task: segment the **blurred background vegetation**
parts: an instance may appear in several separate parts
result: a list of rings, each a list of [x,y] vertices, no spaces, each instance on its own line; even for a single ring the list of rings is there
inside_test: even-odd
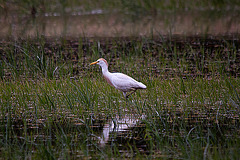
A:
[[[138,0],[133,1],[125,0],[80,0],[82,1],[76,0],[20,0],[22,1],[16,0],[0,0],[0,13],[7,12],[12,12],[24,14],[38,14],[50,12],[62,13],[83,12],[91,11],[97,9],[99,9],[110,12],[115,11],[121,12],[128,13],[140,14],[148,12],[153,13],[160,11],[167,10],[225,10],[240,10],[240,0],[194,0],[196,1],[188,0]]]
[[[142,36],[151,37],[149,36],[170,35],[229,35],[238,34],[238,30],[240,23],[240,0],[198,0],[194,1],[188,0],[137,0],[133,1],[123,0],[39,0],[0,0],[0,35],[1,39],[10,37],[19,38],[29,37],[33,38],[37,35],[41,35],[51,37],[69,37],[73,38],[84,37],[121,37]]]

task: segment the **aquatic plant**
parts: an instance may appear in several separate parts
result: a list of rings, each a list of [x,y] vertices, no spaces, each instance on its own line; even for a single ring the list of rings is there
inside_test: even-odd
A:
[[[1,44],[0,69],[1,73],[0,88],[1,111],[0,116],[0,142],[1,146],[0,151],[3,158],[34,158],[38,159],[77,158],[114,158],[118,157],[131,158],[158,158],[211,159],[237,159],[240,146],[239,127],[240,84],[239,73],[239,42],[231,39],[220,39],[194,38],[194,42],[190,37],[185,37],[184,43],[181,39],[171,37],[171,40],[163,37],[159,39],[137,39],[129,40],[125,39],[88,41],[88,39],[72,41],[51,42],[46,39],[39,39],[35,41],[20,41],[16,43]],[[117,90],[105,83],[98,68],[89,67],[89,63],[101,57],[108,59],[112,71],[122,72],[135,77],[146,85],[147,89],[131,95],[127,101]],[[123,124],[126,129],[121,130]]]

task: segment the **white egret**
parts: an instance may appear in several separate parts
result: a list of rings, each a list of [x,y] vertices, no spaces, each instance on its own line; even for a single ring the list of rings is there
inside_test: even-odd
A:
[[[122,73],[110,73],[108,70],[108,64],[106,60],[102,58],[101,58],[96,61],[91,63],[90,65],[97,64],[100,66],[101,66],[103,75],[106,80],[110,85],[123,92],[124,97],[126,98],[133,93],[138,89],[146,89],[146,85],[142,84],[144,83],[139,82],[132,78]],[[131,92],[128,94],[127,96],[127,92]]]

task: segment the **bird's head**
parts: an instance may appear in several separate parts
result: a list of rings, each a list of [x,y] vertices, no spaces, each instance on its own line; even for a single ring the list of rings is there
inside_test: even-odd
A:
[[[96,61],[91,63],[90,65],[97,64],[103,68],[104,67],[108,67],[108,64],[106,60],[102,58],[101,58]]]

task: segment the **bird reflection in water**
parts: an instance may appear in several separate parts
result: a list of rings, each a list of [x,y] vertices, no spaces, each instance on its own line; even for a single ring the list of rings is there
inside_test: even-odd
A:
[[[110,133],[114,132],[117,133],[124,132],[131,128],[136,126],[139,123],[145,118],[145,115],[139,116],[138,117],[134,115],[126,115],[123,117],[119,117],[114,118],[110,121],[104,125],[103,130],[101,137],[99,137],[99,143],[103,148],[108,141],[109,141],[110,137]]]

